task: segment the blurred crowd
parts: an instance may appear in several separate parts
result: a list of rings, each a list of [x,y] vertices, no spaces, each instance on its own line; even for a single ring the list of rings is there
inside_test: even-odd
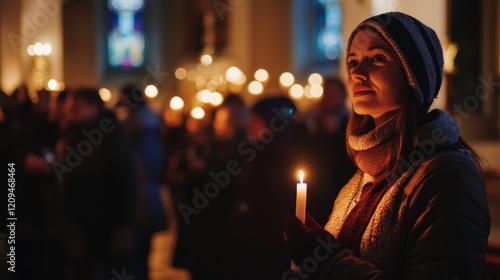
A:
[[[20,86],[11,94],[0,93],[0,156],[3,163],[15,163],[16,173],[16,274],[19,279],[110,279],[118,277],[124,272],[139,279],[148,279],[148,260],[151,238],[156,231],[175,230],[177,237],[172,266],[187,269],[193,279],[278,279],[291,265],[283,246],[284,214],[295,214],[295,195],[298,169],[305,169],[309,187],[307,210],[322,226],[326,223],[338,191],[354,173],[356,167],[347,159],[345,137],[348,112],[345,103],[346,93],[343,83],[335,78],[325,79],[323,96],[305,112],[299,112],[292,100],[278,93],[273,93],[249,106],[236,94],[227,95],[223,103],[200,120],[187,115],[176,116],[169,107],[160,115],[150,108],[141,86],[134,84],[123,85],[119,101],[106,107],[96,88],[70,88],[60,92],[38,91],[34,103],[25,86]],[[170,194],[169,206],[162,194]]]

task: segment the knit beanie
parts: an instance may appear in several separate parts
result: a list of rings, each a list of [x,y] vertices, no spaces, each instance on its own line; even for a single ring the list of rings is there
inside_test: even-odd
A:
[[[415,90],[419,109],[426,110],[428,109],[437,95],[441,86],[443,75],[443,51],[439,40],[434,30],[413,17],[400,12],[388,12],[371,17],[360,23],[351,34],[347,46],[347,54],[350,51],[352,40],[357,33],[361,30],[368,29],[378,34],[388,45],[391,48],[404,70],[410,86]]]

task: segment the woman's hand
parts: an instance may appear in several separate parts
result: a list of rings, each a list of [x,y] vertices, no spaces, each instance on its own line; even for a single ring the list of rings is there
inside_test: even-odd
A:
[[[301,267],[301,271],[311,274],[317,274],[319,271],[322,264],[336,253],[342,249],[341,246],[331,234],[320,226],[308,213],[304,225],[297,217],[287,214],[286,219],[284,236],[285,246],[288,253],[295,264]]]

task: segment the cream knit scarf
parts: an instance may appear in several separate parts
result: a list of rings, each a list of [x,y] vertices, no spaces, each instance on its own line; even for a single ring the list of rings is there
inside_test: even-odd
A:
[[[376,176],[387,166],[388,154],[394,147],[393,139],[396,132],[395,125],[396,121],[396,117],[394,116],[378,127],[367,132],[362,131],[358,133],[349,136],[348,141],[349,146],[356,151],[355,160],[356,165],[364,172],[369,174],[372,176]]]
[[[425,158],[420,157],[416,160],[406,159],[411,164],[392,184],[388,185],[385,193],[371,218],[361,239],[360,250],[360,257],[365,260],[371,262],[388,271],[398,271],[402,266],[405,237],[403,236],[404,214],[408,201],[406,200],[405,187],[415,171]],[[395,132],[395,119],[391,118],[384,124],[370,131],[349,136],[349,145],[354,149],[361,152],[363,159],[358,162],[372,161],[377,167],[373,168],[365,163],[341,191],[335,201],[333,210],[325,229],[337,237],[346,217],[359,200],[362,188],[372,177],[365,174],[376,172],[386,161],[386,157],[380,154],[375,147],[381,145],[388,145]],[[440,110],[434,110],[426,115],[427,122],[419,128],[419,136],[416,143],[426,143],[435,147],[451,145],[457,141],[459,136],[459,127],[449,114]],[[368,153],[369,149],[373,151]]]

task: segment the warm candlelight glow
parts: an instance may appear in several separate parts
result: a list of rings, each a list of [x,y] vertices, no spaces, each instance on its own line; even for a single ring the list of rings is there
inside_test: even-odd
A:
[[[205,54],[201,56],[200,59],[201,64],[206,66],[212,64],[213,60],[212,56],[209,55],[209,54]]]
[[[184,101],[178,96],[174,96],[170,101],[170,105],[171,109],[175,110],[179,110],[183,108],[184,106]]]
[[[300,183],[297,183],[296,205],[296,216],[301,222],[305,224],[306,218],[306,212],[307,190],[307,184],[303,182],[304,178],[304,174],[302,170],[301,171],[300,169],[299,174]],[[291,268],[293,270],[297,270],[297,268],[293,262],[292,261]]]
[[[100,90],[99,88],[99,95],[104,102],[110,101],[112,97],[112,94],[109,89],[105,88],[101,88]]]
[[[288,87],[292,85],[294,83],[295,79],[293,75],[289,72],[285,72],[283,73],[282,73],[279,79],[280,83],[283,87]]]
[[[156,86],[152,85],[149,85],[145,88],[144,92],[147,97],[152,98],[156,97],[158,94],[158,90]]]
[[[304,182],[304,174],[302,170],[301,171],[300,169],[299,174],[300,183],[297,183],[297,188],[296,209],[296,216],[303,222],[301,223],[305,223],[306,211],[307,184],[305,183]]]

